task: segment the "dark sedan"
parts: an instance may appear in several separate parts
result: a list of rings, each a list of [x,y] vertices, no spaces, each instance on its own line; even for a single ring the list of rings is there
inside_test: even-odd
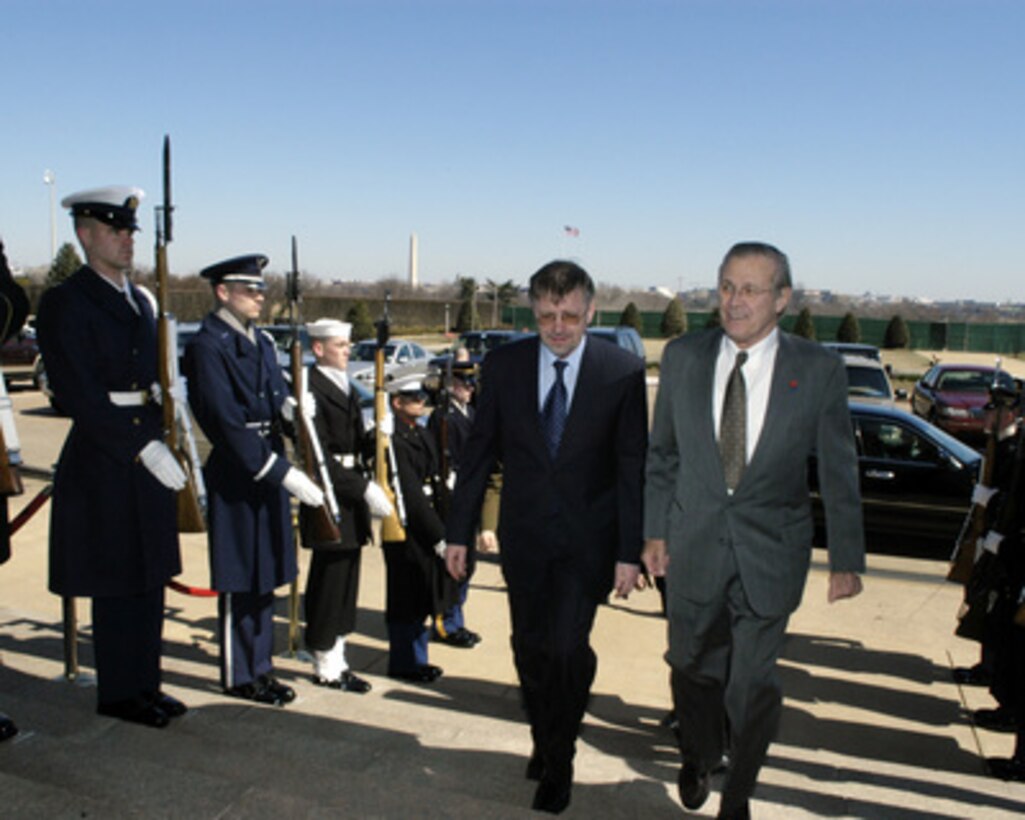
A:
[[[998,387],[1009,394],[1017,392],[1015,381],[1005,370],[997,372],[994,367],[966,364],[943,363],[932,366],[914,386],[911,399],[913,413],[927,420],[951,434],[970,443],[977,444],[982,442],[988,422],[988,413],[986,407],[990,400],[990,391],[995,379]]]
[[[901,539],[908,547],[928,546],[932,557],[941,559],[949,556],[970,507],[972,493],[982,459],[979,453],[935,426],[913,415],[892,407],[851,402],[850,407],[858,453],[864,524],[871,544],[878,537]],[[813,491],[817,520],[821,526],[822,516],[817,493]],[[816,479],[812,463],[811,479],[814,487]]]

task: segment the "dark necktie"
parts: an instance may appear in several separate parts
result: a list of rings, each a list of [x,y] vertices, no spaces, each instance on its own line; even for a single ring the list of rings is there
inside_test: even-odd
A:
[[[567,392],[563,377],[563,373],[567,365],[565,361],[557,360],[553,363],[556,373],[555,380],[546,397],[542,410],[542,423],[546,441],[550,454],[554,460],[558,450],[565,426],[567,414]]]
[[[719,448],[727,486],[732,492],[736,487],[744,470],[746,459],[746,386],[741,368],[748,358],[747,351],[739,351],[729,378],[724,398],[720,425]]]

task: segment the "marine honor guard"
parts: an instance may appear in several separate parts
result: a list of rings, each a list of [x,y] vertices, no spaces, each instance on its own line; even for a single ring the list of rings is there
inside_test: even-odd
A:
[[[58,595],[90,597],[99,713],[160,729],[187,710],[183,703],[159,691],[165,583],[180,571],[175,492],[186,484],[184,473],[162,439],[162,413],[150,387],[157,382],[157,330],[151,302],[128,280],[133,261],[136,210],[144,192],[137,188],[116,186],[81,192],[65,198],[61,204],[70,209],[87,263],[62,283],[43,294],[38,310],[37,333],[51,386],[72,421],[55,473],[51,516],[49,589]]]
[[[326,318],[306,325],[316,363],[309,371],[308,388],[315,409],[314,426],[323,454],[340,515],[338,542],[316,542],[305,516],[301,516],[302,545],[313,550],[305,593],[306,628],[305,642],[314,659],[314,682],[319,685],[361,694],[370,690],[370,684],[351,671],[346,656],[346,638],[355,628],[362,548],[371,538],[371,516],[391,516],[392,506],[382,488],[366,476],[365,464],[373,453],[373,439],[366,434],[358,394],[350,385],[346,370],[349,359],[351,324]]]
[[[193,414],[213,447],[203,471],[208,494],[208,533],[212,586],[218,593],[221,682],[227,694],[261,703],[283,705],[295,699],[295,691],[272,676],[274,589],[295,579],[297,571],[290,513],[289,494],[314,507],[324,503],[321,489],[285,458],[282,412],[288,393],[272,340],[254,325],[263,309],[265,285],[262,272],[268,257],[256,254],[226,260],[200,271],[212,286],[216,305],[186,349],[184,366]]]

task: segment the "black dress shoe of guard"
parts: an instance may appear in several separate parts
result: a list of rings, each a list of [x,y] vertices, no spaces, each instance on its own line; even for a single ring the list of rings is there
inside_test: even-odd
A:
[[[188,707],[181,701],[171,696],[159,691],[152,693],[146,693],[144,696],[151,704],[159,708],[170,718],[177,718],[182,716],[188,711]]]
[[[12,719],[5,714],[0,713],[0,742],[14,737],[18,732],[18,728]]]
[[[1011,758],[987,758],[986,763],[991,775],[1005,781],[1025,781],[1025,759],[1013,757]]]
[[[436,635],[434,639],[435,641],[459,648],[472,648],[481,641],[480,635],[465,628],[459,628],[459,629],[444,636]]]
[[[414,670],[407,672],[389,672],[389,677],[414,683],[432,683],[442,676],[443,671],[440,667],[430,664],[418,665]]]
[[[709,776],[707,771],[703,771],[693,762],[683,762],[678,777],[678,790],[681,801],[685,808],[692,810],[698,810],[707,799],[709,794]]]
[[[976,726],[996,732],[1015,732],[1017,728],[1017,723],[1010,709],[1003,707],[992,709],[976,709],[973,716]]]
[[[371,684],[348,670],[342,672],[338,679],[329,680],[318,675],[313,676],[313,682],[317,685],[354,693],[363,694],[371,690]]]
[[[540,753],[534,749],[527,765],[525,775],[526,779],[533,781],[540,781],[544,775],[545,769],[544,761]]]
[[[291,687],[278,681],[277,679],[269,675],[265,674],[257,677],[257,683],[272,694],[278,701],[280,706],[293,702],[296,697],[295,690]]]
[[[567,808],[570,802],[572,783],[572,773],[555,776],[546,772],[541,779],[535,792],[532,806],[532,810],[555,814],[559,814]]]
[[[245,700],[276,706],[281,706],[285,705],[285,701],[283,701],[272,691],[258,682],[250,682],[226,688],[224,691],[227,695]]]
[[[952,670],[952,677],[954,682],[960,685],[987,686],[992,682],[992,674],[979,663],[971,667],[957,667]]]
[[[749,804],[746,800],[743,805],[725,811],[721,808],[717,816],[717,820],[750,820],[750,809]]]
[[[97,707],[98,714],[154,728],[164,728],[171,722],[168,716],[161,708],[140,697],[107,703],[100,703]]]

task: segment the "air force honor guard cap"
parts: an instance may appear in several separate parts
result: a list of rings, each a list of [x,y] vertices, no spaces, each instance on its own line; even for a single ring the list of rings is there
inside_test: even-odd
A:
[[[232,258],[207,267],[200,271],[200,276],[209,280],[214,287],[222,283],[240,283],[263,290],[266,286],[261,272],[270,260],[263,254],[251,254]]]
[[[136,211],[141,200],[145,194],[141,188],[130,186],[109,186],[79,192],[63,198],[61,202],[62,207],[69,208],[73,217],[91,217],[117,230],[126,229],[132,231],[140,229],[136,220]]]
[[[321,318],[313,322],[306,324],[306,329],[310,339],[318,339],[341,338],[346,341],[350,341],[351,328],[351,324],[337,320],[328,318]]]

